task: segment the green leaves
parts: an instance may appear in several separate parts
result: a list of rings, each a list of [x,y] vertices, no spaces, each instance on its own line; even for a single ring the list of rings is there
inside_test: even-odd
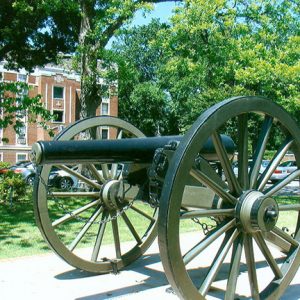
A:
[[[41,100],[41,96],[31,97],[28,96],[29,87],[26,83],[20,82],[0,82],[0,108],[1,112],[0,117],[0,128],[4,129],[8,127],[8,126],[12,126],[17,133],[20,133],[20,130],[25,126],[24,122],[27,121],[30,123],[37,123],[43,127],[44,129],[48,129],[46,125],[46,121],[48,121],[53,117],[48,110],[46,110]],[[48,134],[52,135],[51,130]]]
[[[285,0],[281,1],[269,0],[265,1],[249,0],[228,1],[222,0],[186,0],[183,5],[177,8],[170,25],[153,30],[153,22],[148,26],[143,26],[124,33],[117,49],[127,63],[124,67],[127,71],[128,76],[124,75],[119,81],[121,94],[120,102],[124,101],[130,103],[130,96],[133,92],[135,80],[142,82],[155,82],[156,86],[168,96],[165,104],[170,122],[174,127],[169,129],[173,133],[185,131],[204,109],[228,97],[240,95],[264,95],[281,104],[299,120],[300,79],[299,12],[299,6],[297,2]]]

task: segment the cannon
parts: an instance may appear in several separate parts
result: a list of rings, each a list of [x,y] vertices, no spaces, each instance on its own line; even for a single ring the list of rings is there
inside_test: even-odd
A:
[[[113,117],[94,117],[79,121],[65,129],[52,141],[35,143],[32,148],[31,158],[37,165],[37,176],[34,188],[34,207],[37,224],[46,241],[57,254],[74,267],[94,273],[117,272],[143,255],[158,235],[159,250],[165,273],[175,293],[182,299],[205,299],[213,290],[217,290],[221,298],[229,300],[241,296],[257,299],[279,299],[297,272],[300,262],[300,201],[300,195],[286,196],[284,192],[289,183],[300,177],[300,130],[296,122],[283,108],[266,98],[247,96],[228,99],[217,104],[201,114],[185,135],[146,138],[141,131],[129,123]],[[286,153],[292,153],[296,161],[297,168],[275,183],[269,182]],[[60,190],[52,184],[54,167],[64,171],[73,179],[73,186],[68,190]],[[260,164],[268,153],[269,164],[263,169]],[[248,278],[248,286],[241,289],[241,278]],[[100,139],[104,129],[109,140]],[[237,162],[237,168],[232,167],[233,160]],[[269,151],[274,145],[276,139],[276,150]],[[106,244],[113,245],[113,249]]]

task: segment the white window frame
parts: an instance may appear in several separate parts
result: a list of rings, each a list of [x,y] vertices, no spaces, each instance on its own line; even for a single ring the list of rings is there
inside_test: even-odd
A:
[[[100,115],[105,115],[103,116],[108,115],[109,117],[110,113],[110,99],[108,98],[103,98],[102,100],[100,110],[101,108]],[[106,104],[107,104],[108,110],[107,114],[103,114],[103,103]]]
[[[57,85],[53,85],[52,88],[52,98],[53,100],[58,99],[56,100],[60,99],[58,100],[64,100],[65,98],[65,86]],[[63,90],[63,97],[61,98],[55,98],[54,95],[54,89],[56,88],[62,88]]]
[[[65,110],[63,109],[52,109],[52,113],[53,115],[55,111],[62,111],[63,113],[62,117],[62,121],[60,121],[52,120],[52,123],[59,124],[64,124],[65,122]]]
[[[28,160],[28,153],[26,152],[17,152],[16,155],[16,163],[20,161],[27,160]],[[19,158],[17,157],[21,155],[24,155],[25,157],[25,159],[21,160],[17,159]]]
[[[110,137],[109,127],[101,127],[100,133],[101,137],[102,140],[102,133],[105,129],[107,132],[107,139],[111,138]]]
[[[0,161],[3,162],[3,152],[0,152]]]
[[[55,84],[53,85],[52,86],[52,113],[53,115],[54,111],[61,111],[63,112],[63,116],[62,121],[58,121],[52,120],[52,123],[57,124],[64,124],[66,121],[66,107],[65,102],[66,88],[67,87]],[[54,98],[54,88],[56,87],[63,88],[63,98]],[[57,100],[62,100],[64,109],[54,108],[54,101]]]
[[[17,81],[21,82],[28,83],[28,74],[21,73],[17,73]],[[21,79],[22,76],[26,76],[25,82],[23,79]]]

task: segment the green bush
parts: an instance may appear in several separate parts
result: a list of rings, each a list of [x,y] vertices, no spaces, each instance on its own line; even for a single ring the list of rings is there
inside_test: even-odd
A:
[[[19,201],[23,199],[26,194],[26,184],[21,174],[16,174],[12,171],[10,170],[0,176],[0,202],[5,203],[12,203],[12,201]]]
[[[0,169],[6,168],[10,167],[10,163],[6,162],[1,162],[0,160]]]

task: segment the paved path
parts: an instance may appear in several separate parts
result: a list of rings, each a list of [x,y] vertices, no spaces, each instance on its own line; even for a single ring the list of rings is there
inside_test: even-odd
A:
[[[156,242],[143,257],[117,275],[110,274],[104,275],[92,275],[82,271],[75,270],[53,254],[49,254],[15,259],[4,260],[0,261],[0,300],[15,300],[19,299],[26,300],[74,300],[129,299],[131,300],[140,299],[144,300],[149,299],[179,299],[172,292],[163,271]],[[291,300],[300,299],[300,270],[281,300]],[[216,296],[208,299],[223,299]]]

